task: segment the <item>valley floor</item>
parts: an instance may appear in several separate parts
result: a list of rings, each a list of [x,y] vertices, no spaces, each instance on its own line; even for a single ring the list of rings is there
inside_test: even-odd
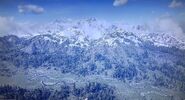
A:
[[[116,99],[125,100],[175,100],[181,100],[185,99],[185,97],[184,93],[174,90],[167,89],[162,87],[155,87],[153,86],[148,82],[137,83],[133,82],[125,82],[118,80],[114,78],[103,75],[97,75],[81,76],[68,73],[64,74],[59,69],[55,68],[51,68],[49,69],[45,67],[40,67],[38,68],[29,68],[25,70],[26,69],[17,68],[16,70],[16,74],[13,75],[8,77],[6,76],[0,76],[1,81],[0,82],[1,86],[5,85],[16,86],[27,89],[31,89],[44,88],[57,90],[58,88],[59,90],[62,85],[72,85],[75,83],[77,88],[78,87],[83,87],[88,83],[95,82],[103,84],[105,84],[114,88]]]

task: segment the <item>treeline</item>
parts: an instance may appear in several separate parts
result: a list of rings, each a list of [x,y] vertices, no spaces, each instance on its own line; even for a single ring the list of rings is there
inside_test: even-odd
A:
[[[85,85],[84,87],[76,88],[76,86],[75,84],[71,85],[62,85],[60,89],[58,90],[49,89],[45,88],[31,89],[26,89],[19,87],[15,87],[7,85],[5,86],[0,86],[0,99],[7,99],[24,100],[82,100],[86,99],[91,100],[115,100],[116,98],[114,90],[114,88],[107,85],[93,82]]]

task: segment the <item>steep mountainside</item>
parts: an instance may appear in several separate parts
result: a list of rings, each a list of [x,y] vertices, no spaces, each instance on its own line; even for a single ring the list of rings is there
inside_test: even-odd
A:
[[[60,22],[60,25],[54,26],[55,28],[60,26],[60,29],[53,32],[47,30],[46,34],[34,35],[28,38],[11,35],[0,37],[0,71],[1,84],[14,85],[24,88],[37,88],[44,87],[56,89],[62,85],[74,83],[80,87],[90,82],[96,82],[106,84],[114,87],[115,94],[116,98],[110,97],[112,99],[118,99],[123,98],[132,100],[139,99],[144,100],[142,99],[172,100],[185,99],[184,95],[185,93],[185,56],[184,43],[169,36],[163,34],[150,35],[152,34],[141,35],[131,32],[127,32],[113,25],[108,26],[107,29],[102,24],[102,29],[100,24],[95,25],[96,19],[86,20],[82,25],[78,22],[77,26],[71,25],[67,26],[66,22]],[[100,32],[100,28],[101,32],[106,32],[95,38],[89,37],[95,32]],[[59,34],[58,32],[74,32],[68,36]],[[89,28],[86,32],[84,27],[94,28],[92,32]],[[62,23],[71,31],[66,31],[65,26],[63,29]],[[88,94],[83,96],[88,98]],[[92,33],[85,34],[89,32]]]

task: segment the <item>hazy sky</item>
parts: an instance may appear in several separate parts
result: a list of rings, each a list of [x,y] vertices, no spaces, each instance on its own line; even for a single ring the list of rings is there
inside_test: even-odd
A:
[[[81,19],[93,17],[98,19],[103,20],[110,22],[122,22],[127,24],[136,25],[146,25],[150,28],[147,29],[154,31],[154,32],[158,31],[167,33],[171,33],[179,37],[185,36],[185,0],[0,0],[0,34],[17,30],[22,29],[27,25],[21,23],[29,23],[29,25],[32,23],[37,23],[41,24],[50,22],[56,20],[54,19],[69,18],[74,20],[77,19]]]
[[[0,0],[0,16],[14,17],[16,19],[22,21],[26,20],[29,21],[48,21],[53,20],[59,18],[67,18],[78,19],[90,17],[95,17],[100,19],[104,19],[110,21],[116,21],[123,20],[123,21],[131,23],[136,22],[144,22],[152,19],[158,17],[162,16],[167,14],[176,18],[176,19],[180,19],[185,12],[185,8],[184,6],[185,0]],[[40,9],[40,11],[36,11]],[[22,12],[20,11],[23,10]]]

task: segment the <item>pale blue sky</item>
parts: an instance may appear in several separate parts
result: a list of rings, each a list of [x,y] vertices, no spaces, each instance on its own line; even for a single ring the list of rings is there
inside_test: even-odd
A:
[[[93,17],[106,20],[109,21],[124,21],[130,23],[140,23],[148,21],[166,14],[168,14],[176,18],[177,19],[181,19],[184,17],[180,16],[184,14],[185,12],[185,7],[175,7],[173,8],[169,7],[169,6],[172,1],[173,0],[128,0],[127,3],[119,6],[113,6],[113,4],[114,0],[1,0],[0,3],[0,16],[8,16],[13,17],[17,20],[22,21],[28,21],[45,22],[61,18],[81,19],[84,18]],[[44,9],[44,11],[42,14],[24,13],[24,14],[19,12],[18,10],[18,6],[21,5],[29,5],[29,4],[38,6]],[[176,0],[182,2],[180,3],[184,3],[185,0]]]

